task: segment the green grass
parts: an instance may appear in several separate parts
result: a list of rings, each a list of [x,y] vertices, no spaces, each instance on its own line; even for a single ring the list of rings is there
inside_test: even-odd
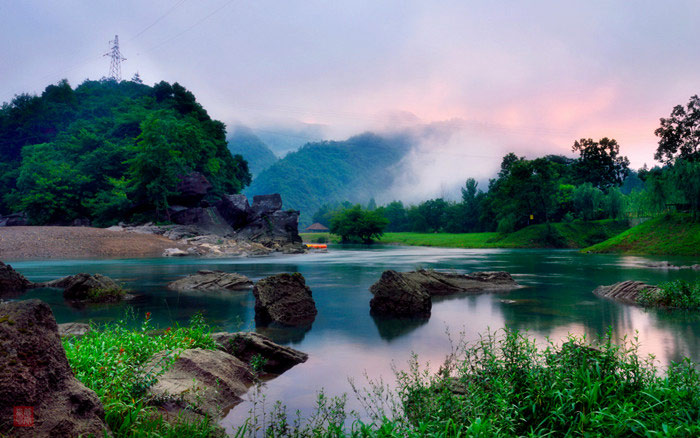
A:
[[[616,437],[700,437],[700,374],[693,363],[686,359],[669,367],[663,376],[655,366],[652,358],[639,357],[636,344],[612,342],[612,329],[595,343],[571,336],[558,346],[551,342],[539,347],[533,339],[515,330],[506,329],[499,335],[486,334],[477,344],[458,347],[435,373],[421,367],[416,356],[412,359],[407,370],[396,372],[397,386],[393,390],[380,381],[369,381],[369,388],[359,390],[353,385],[356,395],[366,414],[363,421],[348,422],[343,398],[328,398],[321,392],[316,412],[305,419],[288,420],[284,406],[276,405],[272,412],[251,418],[239,431],[238,436],[253,436],[253,432],[263,431],[266,437],[308,436],[323,437],[583,437],[593,436]]]
[[[532,225],[512,233],[504,235],[496,232],[470,233],[414,233],[410,232],[392,233],[385,233],[378,243],[417,246],[448,247],[457,248],[582,248],[609,238],[618,234],[628,228],[626,221],[600,220],[600,221],[542,224]],[[339,239],[335,236],[328,233],[302,233],[302,239],[308,243],[338,243]]]
[[[641,305],[647,307],[660,307],[672,309],[695,310],[700,309],[700,283],[692,283],[681,280],[666,282],[659,285],[659,290],[651,289],[646,289],[640,292],[636,301]]]
[[[102,327],[94,327],[85,336],[64,338],[63,345],[70,365],[76,378],[96,393],[104,405],[106,421],[115,437],[158,436],[176,437],[183,436],[203,437],[213,435],[218,428],[210,419],[205,418],[201,421],[179,421],[173,424],[165,422],[155,407],[149,405],[147,391],[157,380],[159,373],[147,365],[155,353],[166,352],[163,365],[173,362],[182,350],[192,348],[216,349],[216,344],[211,338],[209,328],[198,314],[192,318],[190,326],[170,328],[155,336],[150,325],[150,312],[137,329],[127,329],[125,320]]]
[[[641,255],[668,255],[691,256],[700,255],[700,222],[694,221],[689,214],[674,214],[661,216],[647,221],[605,241],[584,249],[585,252],[605,253],[610,252]]]

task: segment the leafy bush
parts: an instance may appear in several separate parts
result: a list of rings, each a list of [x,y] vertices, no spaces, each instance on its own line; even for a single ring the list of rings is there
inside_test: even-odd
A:
[[[681,280],[677,280],[660,284],[658,291],[651,289],[646,289],[640,292],[637,300],[640,305],[647,307],[662,307],[691,310],[695,310],[700,309],[700,283],[691,283]]]

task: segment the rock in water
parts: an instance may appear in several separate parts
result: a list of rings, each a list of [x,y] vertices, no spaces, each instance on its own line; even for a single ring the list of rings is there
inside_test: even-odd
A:
[[[411,279],[422,285],[431,296],[450,295],[456,293],[480,293],[488,291],[505,291],[515,289],[520,287],[508,272],[503,271],[483,272],[476,272],[469,274],[448,273],[431,270],[422,270],[413,271],[399,274]]]
[[[380,280],[371,286],[370,291],[374,295],[370,302],[371,314],[379,316],[414,317],[422,317],[426,318],[430,316],[432,304],[430,295],[423,285],[412,278],[392,270],[388,270],[383,272]]]
[[[593,291],[594,294],[605,298],[607,298],[627,304],[637,304],[637,299],[640,292],[646,289],[655,292],[661,291],[658,287],[638,281],[630,281],[621,282],[607,286],[600,286]]]
[[[253,291],[255,302],[256,319],[264,321],[274,321],[282,324],[294,326],[311,324],[315,319],[317,311],[310,288],[306,286],[304,277],[299,273],[289,274],[285,273],[268,277],[260,280],[255,284]]]
[[[38,300],[27,300],[0,304],[0,435],[24,437],[52,437],[103,436],[103,430],[109,432],[104,421],[104,409],[97,395],[74,378],[59,337],[57,324],[48,305]],[[33,427],[13,427],[13,408],[19,406],[33,408]]]
[[[168,284],[169,289],[181,291],[202,290],[236,290],[247,289],[253,286],[253,282],[247,277],[243,275],[235,273],[226,273],[221,271],[201,270],[194,274],[188,275],[187,277],[174,281]]]
[[[125,292],[122,287],[109,277],[99,274],[94,274],[81,273],[74,275],[65,277],[41,284],[45,287],[55,287],[64,289],[63,295],[66,300],[77,301],[91,301],[95,302],[118,301],[124,298]]]
[[[31,287],[32,287],[32,283],[28,281],[25,277],[16,271],[9,265],[0,262],[0,295],[7,293],[11,293],[22,292]]]
[[[173,402],[181,408],[186,408],[190,405],[214,418],[220,418],[226,414],[229,409],[242,401],[241,397],[254,382],[254,376],[247,365],[235,357],[223,351],[217,351],[201,349],[190,349],[182,352],[170,367],[166,367],[170,359],[165,353],[156,354],[149,364],[147,369],[153,369],[157,375],[164,366],[167,370],[159,376],[158,381],[149,391],[150,395],[163,402]]]
[[[220,346],[222,350],[236,357],[245,363],[250,364],[254,357],[258,356],[263,359],[261,367],[262,371],[266,373],[280,374],[298,364],[305,362],[308,358],[307,354],[295,349],[279,345],[273,342],[265,336],[252,332],[247,332],[231,333],[221,332],[212,334],[212,339]]]
[[[178,248],[166,248],[163,253],[164,258],[165,257],[179,257],[191,255],[189,253],[185,251]]]

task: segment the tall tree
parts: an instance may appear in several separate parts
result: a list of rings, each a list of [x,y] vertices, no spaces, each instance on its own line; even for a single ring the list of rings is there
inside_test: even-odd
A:
[[[580,153],[580,157],[575,166],[577,177],[580,183],[589,182],[594,186],[603,189],[621,185],[624,180],[629,173],[629,161],[627,157],[619,155],[619,146],[616,140],[605,137],[596,142],[590,138],[587,139],[583,138],[575,142],[571,150]]]
[[[681,104],[674,107],[669,118],[660,118],[660,128],[655,130],[655,135],[660,137],[659,144],[655,155],[655,159],[669,164],[674,162],[677,158],[681,158],[692,161],[696,161],[700,159],[700,99],[697,95],[693,95],[685,108]]]

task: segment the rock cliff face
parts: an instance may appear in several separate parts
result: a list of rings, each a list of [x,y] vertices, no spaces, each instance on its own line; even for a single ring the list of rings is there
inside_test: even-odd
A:
[[[230,235],[237,239],[258,242],[267,246],[276,245],[300,244],[302,241],[298,234],[299,211],[282,211],[282,200],[279,194],[254,196],[252,206],[245,195],[239,194],[226,195],[212,207],[204,198],[211,186],[203,175],[195,172],[182,177],[177,187],[178,195],[171,198],[171,206],[168,211],[168,219],[179,225],[195,226],[203,231],[224,236]]]
[[[57,324],[48,305],[38,300],[27,300],[0,304],[0,435],[23,437],[49,437],[104,436],[103,431],[110,435],[104,420],[104,409],[97,395],[74,378],[59,337]],[[33,413],[22,419],[33,420],[33,427],[13,427],[15,413],[13,409],[18,406],[31,408]]]

